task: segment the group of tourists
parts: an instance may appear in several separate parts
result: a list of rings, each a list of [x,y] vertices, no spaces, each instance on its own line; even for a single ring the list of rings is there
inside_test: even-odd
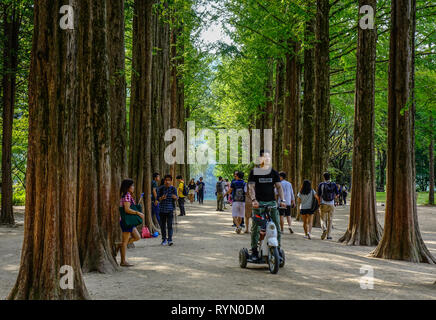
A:
[[[151,201],[152,215],[159,223],[162,239],[161,246],[173,246],[173,228],[174,214],[177,202],[180,212],[179,216],[186,216],[185,199],[189,199],[190,203],[194,203],[196,195],[199,204],[203,204],[205,189],[205,184],[201,176],[197,182],[192,178],[186,186],[182,175],[177,176],[175,186],[173,184],[173,177],[167,173],[162,180],[159,173],[154,173],[152,177],[151,188]],[[122,180],[120,191],[120,212],[126,213],[121,215],[120,221],[120,225],[122,232],[122,242],[117,245],[117,252],[121,251],[121,261],[120,265],[124,267],[133,266],[126,261],[126,249],[141,238],[141,237],[135,225],[128,225],[124,217],[127,215],[139,216],[143,222],[144,215],[135,203],[134,196],[134,182],[130,179]]]
[[[291,226],[291,210],[299,204],[300,214],[303,220],[304,238],[312,239],[313,216],[319,209],[320,211],[322,233],[321,240],[331,240],[332,221],[335,209],[335,204],[339,196],[346,199],[341,192],[346,192],[346,188],[339,189],[335,183],[330,181],[330,175],[327,171],[323,175],[324,181],[317,186],[317,192],[313,189],[311,181],[305,179],[295,198],[292,183],[287,180],[286,172],[278,172],[270,166],[271,157],[269,152],[261,151],[259,167],[252,169],[249,175],[247,184],[244,180],[244,173],[236,171],[228,189],[226,189],[226,183],[221,176],[216,184],[217,211],[223,211],[223,198],[231,195],[232,203],[232,215],[236,234],[240,234],[243,228],[242,224],[245,217],[246,231],[248,234],[250,218],[261,213],[260,205],[272,207],[271,218],[277,228],[279,245],[284,226],[286,220],[289,232],[294,233]],[[253,258],[257,257],[257,245],[259,237],[259,226],[256,219],[252,219],[251,236],[251,249]]]

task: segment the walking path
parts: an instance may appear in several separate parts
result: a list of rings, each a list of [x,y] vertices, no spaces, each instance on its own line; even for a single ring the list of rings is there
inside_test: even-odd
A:
[[[204,206],[187,204],[187,216],[179,217],[173,247],[160,247],[160,238],[143,240],[136,243],[136,248],[127,250],[128,260],[136,266],[111,275],[93,273],[85,275],[85,281],[92,299],[278,299],[436,299],[436,266],[371,258],[367,255],[373,248],[348,246],[335,242],[344,233],[348,220],[348,206],[337,209],[334,219],[333,241],[320,241],[320,229],[313,228],[313,240],[303,239],[302,222],[294,222],[292,235],[286,230],[281,242],[286,254],[286,266],[276,275],[270,274],[266,265],[254,266],[249,264],[249,269],[241,269],[238,264],[238,253],[240,248],[249,246],[249,234],[235,234],[229,206],[226,212],[216,212],[216,202],[206,200]],[[23,233],[22,225],[16,229],[0,228],[0,298],[4,300],[17,277]],[[419,220],[423,238],[432,253],[436,256],[436,208],[419,207]],[[360,269],[364,264],[374,267],[374,290],[364,290],[360,288]],[[379,221],[383,224],[383,207],[379,207]],[[17,220],[22,223],[23,218],[22,214],[17,214]]]

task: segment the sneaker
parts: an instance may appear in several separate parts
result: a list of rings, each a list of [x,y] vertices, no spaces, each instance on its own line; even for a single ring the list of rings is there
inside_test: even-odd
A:
[[[321,240],[324,240],[327,234],[327,230],[324,230],[321,236]]]
[[[294,233],[291,227],[288,227],[291,234],[293,234]]]
[[[307,235],[307,239],[311,240],[311,236],[309,232]]]
[[[309,237],[307,234],[305,235],[304,236],[305,239],[309,239]]]
[[[168,246],[172,246],[173,245],[173,241],[168,241]]]
[[[240,228],[242,227],[238,227],[237,229],[236,227],[236,233],[239,234],[240,234],[242,229]]]
[[[332,237],[327,237],[327,240],[332,240]]]
[[[163,240],[161,244],[163,246],[167,246],[168,243],[167,240]]]
[[[256,261],[259,259],[258,254],[257,248],[253,248],[252,250],[251,257],[250,255],[251,260]]]
[[[131,243],[127,245],[128,250],[129,249],[131,249],[135,248],[135,244],[133,243]]]

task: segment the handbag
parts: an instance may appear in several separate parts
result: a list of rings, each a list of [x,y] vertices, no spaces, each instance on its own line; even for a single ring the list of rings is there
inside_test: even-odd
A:
[[[126,226],[127,228],[134,227],[135,227],[143,223],[143,221],[141,217],[135,214],[127,214],[125,211],[124,207],[119,207],[119,208],[121,219]],[[142,209],[141,205],[139,205],[131,204],[130,208],[135,211],[138,211],[142,213]]]
[[[312,195],[312,202],[311,206],[310,211],[313,213],[318,210],[319,206],[318,200],[317,200],[313,191],[313,190],[311,191]]]

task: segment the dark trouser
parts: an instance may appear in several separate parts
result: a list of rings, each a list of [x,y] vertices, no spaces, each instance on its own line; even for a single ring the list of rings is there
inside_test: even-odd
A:
[[[347,193],[343,193],[343,197],[344,205],[346,205],[346,203]]]
[[[222,211],[223,209],[223,200],[224,200],[222,192],[217,192],[217,211]]]
[[[184,216],[185,214],[186,216],[185,207],[185,198],[178,198],[178,202],[180,210],[180,215]]]
[[[173,230],[172,226],[173,222],[173,216],[174,218],[173,212],[168,213],[160,212],[160,217],[161,225],[160,223],[162,238],[162,240],[165,240],[172,241]],[[167,236],[167,227],[168,229],[168,239]]]
[[[160,226],[159,206],[159,202],[156,206],[154,203],[154,201],[152,201],[152,214],[155,215],[157,220]]]
[[[203,204],[204,193],[203,191],[199,191],[198,194],[198,200],[200,204]]]

